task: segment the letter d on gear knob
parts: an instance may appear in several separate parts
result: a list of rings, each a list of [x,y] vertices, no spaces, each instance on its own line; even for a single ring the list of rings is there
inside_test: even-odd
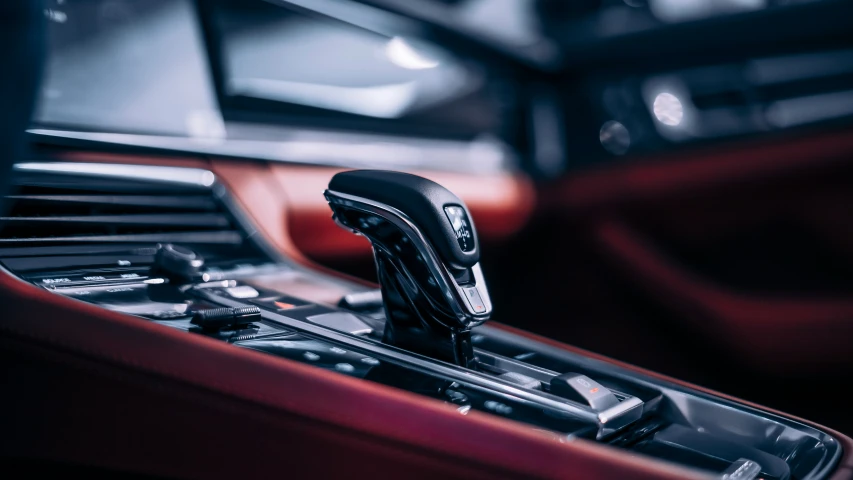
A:
[[[470,339],[470,329],[486,321],[491,314],[491,303],[479,263],[480,252],[475,226],[462,200],[439,184],[418,176],[397,172],[370,170],[357,170],[337,174],[333,177],[325,194],[333,213],[334,220],[343,227],[365,236],[372,243],[387,319],[384,341],[418,353],[469,367],[474,360]]]
[[[463,252],[470,252],[474,247],[474,241],[470,222],[464,208],[457,206],[446,206],[444,209],[455,233],[459,246]]]

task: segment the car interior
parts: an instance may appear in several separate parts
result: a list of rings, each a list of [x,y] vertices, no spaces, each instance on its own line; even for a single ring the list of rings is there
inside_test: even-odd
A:
[[[836,0],[45,0],[0,2],[0,361],[2,376],[0,463],[11,478],[76,474],[92,478],[507,478],[804,480],[853,479],[853,220],[853,2]]]

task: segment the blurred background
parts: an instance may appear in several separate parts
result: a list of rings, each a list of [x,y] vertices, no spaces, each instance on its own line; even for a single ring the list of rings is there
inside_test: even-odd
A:
[[[853,375],[853,181],[853,2],[828,0],[48,0],[44,8],[48,23],[48,59],[30,135],[34,159],[66,148],[190,155],[323,168],[377,168],[456,175],[453,190],[476,191],[483,202],[508,200],[483,178],[514,178],[507,214],[486,217],[471,209],[484,237],[483,267],[495,302],[495,320],[814,420],[850,434],[853,427],[846,388]],[[337,237],[321,195],[322,182],[297,185],[290,192],[288,226],[296,246],[313,261],[368,279],[375,277],[368,245]],[[321,207],[306,214],[297,208],[313,201]]]

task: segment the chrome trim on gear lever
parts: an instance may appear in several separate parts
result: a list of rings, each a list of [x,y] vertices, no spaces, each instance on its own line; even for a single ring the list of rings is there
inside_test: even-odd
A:
[[[462,284],[443,262],[420,228],[403,211],[379,202],[326,189],[325,195],[334,213],[334,221],[342,227],[368,238],[372,243],[389,324],[386,328],[385,340],[390,343],[466,367],[474,366],[475,359],[470,338],[470,329],[487,321],[493,308],[479,263],[470,266],[470,277]]]

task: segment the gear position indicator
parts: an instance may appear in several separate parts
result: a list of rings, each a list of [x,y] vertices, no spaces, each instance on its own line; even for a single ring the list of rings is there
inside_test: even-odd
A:
[[[473,234],[470,226],[470,222],[464,208],[452,205],[443,207],[454,231],[459,245],[463,252],[469,252],[473,250],[474,244]]]

